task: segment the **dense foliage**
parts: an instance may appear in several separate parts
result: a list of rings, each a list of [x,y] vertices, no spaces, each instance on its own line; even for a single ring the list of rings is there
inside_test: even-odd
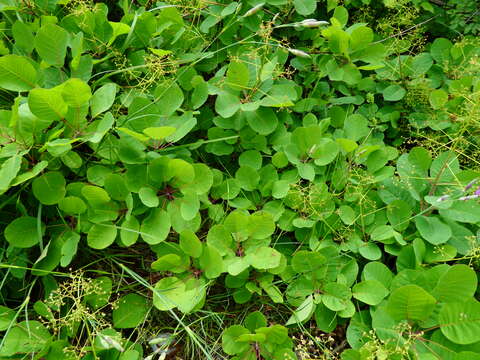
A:
[[[210,1],[198,0],[92,2],[88,0],[5,0],[0,3],[0,195],[0,359],[9,359],[201,359],[272,360],[315,359],[480,359],[480,304],[477,291],[480,248],[480,54],[478,8],[465,1],[275,0]]]

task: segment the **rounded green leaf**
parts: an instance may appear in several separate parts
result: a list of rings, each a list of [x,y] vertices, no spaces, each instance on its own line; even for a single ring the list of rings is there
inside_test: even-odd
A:
[[[445,243],[450,239],[452,235],[452,231],[450,227],[446,224],[441,221],[438,217],[430,216],[417,216],[415,219],[415,223],[418,230],[423,238],[432,244],[437,245]]]
[[[40,235],[43,235],[44,229],[43,223],[40,224],[41,228],[41,232],[39,235],[37,219],[33,217],[28,216],[24,216],[18,218],[14,220],[6,227],[4,231],[4,235],[6,239],[12,246],[20,248],[28,248],[33,246],[37,244],[40,240]]]
[[[442,89],[438,89],[431,92],[429,96],[429,102],[433,109],[439,109],[443,106],[445,105],[448,100],[448,93]]]
[[[0,331],[4,331],[10,327],[11,323],[13,324],[16,317],[16,312],[9,308],[4,306],[0,305]]]
[[[274,233],[276,226],[273,218],[271,214],[264,211],[254,212],[249,218],[248,223],[249,236],[254,239],[263,239],[268,237]]]
[[[145,318],[148,313],[148,302],[146,298],[137,294],[127,294],[127,295],[120,298],[116,304],[116,306],[112,312],[113,324],[115,328],[134,328],[140,325],[145,319]]]
[[[183,92],[179,86],[174,82],[167,82],[162,83],[156,88],[154,93],[156,99],[156,103],[160,111],[160,115],[166,116],[170,116],[176,112],[180,107],[184,100],[184,96]]]
[[[317,0],[294,0],[294,6],[297,13],[304,16],[312,14],[316,9],[317,4]]]
[[[440,302],[460,302],[472,297],[474,295],[477,288],[478,280],[476,273],[469,266],[462,264],[457,264],[450,267],[440,278],[437,285],[432,292],[432,295]]]
[[[155,140],[162,140],[171,135],[176,131],[176,128],[171,126],[163,126],[161,127],[150,127],[143,129],[143,133],[149,137]]]
[[[280,265],[281,257],[281,253],[274,249],[266,246],[262,246],[252,253],[248,255],[248,259],[252,267],[263,270],[276,268]]]
[[[4,338],[2,337],[2,346],[0,349],[0,357],[9,357],[18,354],[36,353],[44,349],[51,340],[52,337],[46,327],[39,322],[34,320],[27,321],[23,321],[17,324],[6,333]]]
[[[405,95],[406,91],[402,86],[398,85],[391,85],[384,89],[382,93],[385,100],[386,101],[398,101],[402,99]]]
[[[153,293],[153,305],[158,309],[162,311],[170,310],[176,307],[180,302],[185,293],[185,283],[177,278],[175,277],[165,277],[156,283],[155,287],[155,291]]]
[[[314,160],[315,164],[319,166],[324,166],[329,164],[334,161],[340,151],[340,147],[337,142],[329,138],[321,138],[311,151],[310,150],[311,156]]]
[[[229,118],[233,116],[239,109],[241,104],[238,96],[225,92],[221,92],[217,97],[215,103],[215,110],[221,117],[225,118]]]
[[[433,312],[436,302],[435,298],[419,286],[415,285],[405,285],[393,291],[388,300],[387,306],[387,310],[393,319],[398,320],[410,320],[417,321],[426,319]]]
[[[65,82],[62,86],[62,96],[65,102],[69,106],[74,108],[78,108],[88,103],[92,96],[90,87],[86,83],[80,79],[76,78],[71,78]]]
[[[385,287],[389,288],[393,278],[393,274],[389,268],[384,264],[380,262],[373,261],[366,264],[364,267],[362,274],[362,280],[376,280],[383,284]]]
[[[256,132],[261,135],[268,135],[272,133],[277,127],[278,123],[278,119],[273,109],[266,107],[261,107],[254,111],[248,111],[244,113],[244,115],[250,127]]]
[[[242,62],[236,61],[232,61],[228,66],[226,77],[226,84],[234,90],[246,90],[249,80],[249,71],[247,66]]]
[[[389,293],[388,289],[380,282],[376,280],[366,280],[356,284],[352,289],[353,297],[369,305],[378,305]]]
[[[147,243],[151,245],[157,244],[165,240],[169,234],[171,225],[170,218],[167,212],[161,209],[156,209],[151,211],[150,215],[144,219],[141,225],[140,232],[143,240]]]
[[[25,57],[11,54],[0,57],[0,87],[7,90],[14,91],[27,91],[35,87],[37,78],[37,71],[29,61]]]
[[[298,324],[302,323],[310,319],[313,314],[315,310],[315,306],[314,302],[313,297],[312,295],[309,295],[299,306],[294,312],[291,316],[286,323],[287,327],[289,325]]]
[[[474,343],[480,341],[480,303],[474,299],[468,299],[467,301],[461,302],[448,303],[443,306],[440,312],[438,319],[442,333],[451,341],[455,343],[465,345]]]
[[[117,235],[117,229],[113,224],[109,223],[103,224],[95,224],[89,229],[87,237],[87,242],[90,247],[94,249],[104,249],[111,245],[114,242]]]
[[[90,107],[92,118],[93,118],[106,111],[113,105],[115,98],[117,89],[117,85],[113,83],[109,83],[104,85],[100,88],[95,91],[90,101]]]
[[[81,198],[74,196],[67,196],[59,201],[58,205],[60,210],[61,210],[67,214],[72,215],[76,215],[84,213],[87,209],[87,207],[85,203]]]
[[[248,315],[247,316],[244,321],[245,327],[252,332],[259,328],[267,326],[267,321],[265,317],[261,312],[257,311],[256,311],[254,312],[253,312]]]
[[[138,221],[135,216],[131,216],[123,221],[120,227],[120,239],[122,244],[126,246],[130,246],[134,244],[137,240],[139,236],[140,229],[140,225]]]
[[[141,201],[145,206],[154,208],[159,206],[159,199],[156,192],[152,188],[148,187],[143,187],[139,190],[138,194]]]
[[[32,190],[34,195],[42,204],[47,205],[51,205],[56,204],[63,199],[66,193],[65,187],[66,183],[65,179],[60,172],[48,172],[37,178],[33,181],[32,186]]]
[[[118,174],[110,174],[105,177],[104,183],[104,187],[112,199],[122,201],[124,201],[130,192],[127,187],[127,185],[124,179],[125,178]]]
[[[236,340],[242,335],[250,333],[245,327],[238,325],[233,325],[225,330],[222,336],[222,347],[225,353],[229,355],[233,355],[242,353],[249,348],[250,344],[247,342],[240,342]]]
[[[50,65],[60,67],[64,65],[64,59],[65,59],[68,41],[68,34],[62,27],[49,23],[45,23],[37,32],[34,42],[36,51],[44,61]]]
[[[239,157],[239,162],[240,166],[248,166],[259,171],[262,166],[262,156],[260,152],[256,150],[250,150],[243,152]]]
[[[56,121],[63,119],[67,115],[68,107],[64,101],[60,89],[56,88],[49,89],[35,88],[29,92],[28,99],[28,104],[32,113],[41,119]]]
[[[191,256],[197,258],[201,256],[203,250],[202,243],[198,238],[194,232],[190,230],[185,230],[180,233],[179,243],[180,247],[186,254]]]

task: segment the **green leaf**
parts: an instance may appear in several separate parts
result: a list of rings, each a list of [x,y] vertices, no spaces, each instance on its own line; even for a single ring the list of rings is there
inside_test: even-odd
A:
[[[457,264],[450,267],[440,278],[435,288],[433,289],[432,294],[439,302],[461,302],[469,298],[473,297],[477,288],[478,279],[475,271],[466,265],[462,264]]]
[[[389,293],[388,289],[380,282],[376,280],[366,280],[356,284],[352,289],[353,297],[369,305],[378,305]]]
[[[28,104],[32,113],[41,119],[44,119],[52,121],[57,121],[62,119],[67,115],[68,107],[63,99],[60,88],[44,89],[40,88],[36,88],[31,90],[28,96]]]
[[[35,87],[37,79],[37,71],[29,61],[25,57],[11,54],[0,57],[0,87],[12,91],[18,91],[18,92],[31,90]]]
[[[8,159],[1,165],[0,170],[0,194],[5,193],[9,188],[12,182],[16,177],[21,167],[22,157],[18,155],[14,155]]]
[[[337,313],[331,310],[326,307],[322,303],[316,304],[315,315],[315,321],[318,328],[322,331],[329,333],[335,329],[337,325]]]
[[[217,97],[215,103],[215,110],[221,117],[225,118],[229,118],[233,116],[240,108],[240,99],[235,95],[231,94],[227,92],[221,92]]]
[[[45,229],[43,223],[40,223],[41,228],[41,232],[39,235],[38,226],[37,219],[33,217],[27,216],[22,216],[24,217],[19,217],[14,220],[5,228],[4,233],[5,238],[12,246],[20,248],[27,248],[31,247],[35,245],[41,240],[39,236],[40,235],[43,235]]]
[[[241,188],[248,191],[252,191],[256,189],[258,185],[260,180],[260,176],[257,170],[247,165],[242,166],[236,171],[235,176]]]
[[[320,138],[318,143],[314,145],[314,148],[310,150],[311,157],[315,160],[315,164],[319,166],[324,166],[329,164],[334,161],[340,151],[340,147],[337,142],[329,138]]]
[[[302,323],[310,319],[313,314],[315,310],[315,306],[312,295],[309,295],[303,302],[294,312],[287,322],[286,325],[291,325],[295,324]]]
[[[164,126],[162,127],[150,127],[143,129],[143,133],[149,137],[155,140],[162,140],[171,135],[176,131],[176,128],[169,126]]]
[[[155,190],[149,187],[143,187],[139,190],[138,194],[141,201],[145,206],[154,208],[158,207],[159,203],[159,199]]]
[[[139,223],[135,216],[130,216],[127,220],[127,217],[122,223],[120,227],[120,237],[121,243],[125,246],[130,246],[136,243],[139,236],[140,227]]]
[[[259,328],[267,326],[267,321],[265,317],[262,313],[258,311],[254,311],[248,315],[247,316],[244,321],[244,324],[246,328],[252,332]]]
[[[272,133],[277,127],[278,123],[278,119],[273,109],[266,107],[261,107],[254,111],[247,111],[243,113],[250,127],[256,132],[261,135],[268,135]]]
[[[27,53],[32,53],[34,46],[34,36],[30,24],[17,20],[12,27],[12,33],[15,40],[15,46],[21,48]]]
[[[436,62],[440,63],[444,63],[444,62],[449,60],[450,58],[450,52],[453,45],[451,41],[447,39],[443,38],[436,38],[431,45],[430,49],[430,53],[432,57]]]
[[[351,52],[363,49],[367,47],[374,39],[374,34],[372,29],[366,26],[359,26],[352,31],[350,35],[350,50]]]
[[[67,48],[68,40],[68,33],[63,28],[53,24],[47,23],[38,30],[34,42],[36,51],[47,64],[59,67],[63,66]]]
[[[385,101],[397,101],[402,100],[406,93],[406,91],[402,86],[398,85],[391,85],[384,89],[382,93]]]
[[[276,226],[272,215],[264,211],[259,211],[252,214],[249,218],[248,222],[248,226],[249,236],[254,239],[263,239],[267,238],[273,234],[275,230]]]
[[[68,106],[75,108],[79,108],[89,102],[89,101],[92,96],[90,87],[86,83],[80,79],[76,78],[71,78],[65,82],[62,86],[62,95],[63,99]]]
[[[441,221],[438,217],[430,216],[418,216],[414,219],[418,230],[424,239],[434,245],[437,245],[445,243],[450,239],[452,235],[452,231],[450,227],[446,224]]]
[[[166,82],[161,84],[156,88],[154,92],[158,109],[160,109],[160,115],[167,116],[171,116],[179,109],[182,104],[184,100],[184,95],[180,87],[174,82]]]
[[[387,310],[393,319],[398,320],[411,320],[416,321],[423,320],[429,317],[432,312],[433,312],[436,302],[435,298],[419,286],[415,285],[405,285],[393,291],[388,300],[387,306]]]
[[[74,196],[67,196],[60,200],[58,204],[59,209],[67,214],[72,215],[76,215],[84,213],[87,209],[87,207],[85,203],[81,198]]]
[[[33,181],[32,186],[32,190],[34,195],[42,204],[47,205],[52,205],[56,204],[63,199],[66,193],[66,183],[65,179],[61,173],[56,171],[52,172],[48,172],[37,178]]]
[[[405,201],[401,200],[394,200],[387,205],[387,212],[386,214],[389,221],[393,228],[398,231],[402,231],[406,229],[410,223],[410,219],[412,215],[412,211],[409,205]]]
[[[276,268],[280,265],[281,257],[281,253],[274,249],[266,246],[263,246],[248,255],[248,260],[252,266],[256,269],[264,270]]]
[[[223,350],[226,354],[231,355],[239,354],[245,351],[249,348],[250,344],[247,342],[242,342],[238,341],[238,338],[243,335],[250,333],[245,327],[238,325],[233,325],[228,328],[223,332],[222,337],[222,346]]]
[[[127,185],[124,179],[125,178],[118,174],[110,174],[105,177],[104,183],[104,187],[112,199],[120,201],[124,201],[130,193],[127,187]]]
[[[205,294],[205,286],[203,281],[192,279],[185,282],[175,277],[167,277],[162,279],[156,284],[153,299],[153,305],[163,312],[178,307],[183,312],[190,312],[199,302],[203,301]]]
[[[476,342],[480,341],[480,303],[474,299],[467,299],[466,301],[450,303],[445,304],[440,311],[438,319],[441,331],[446,338],[455,343],[464,345],[476,343]]]
[[[98,89],[94,92],[92,97],[90,100],[90,107],[92,118],[94,118],[100,114],[110,109],[113,104],[114,103],[117,89],[117,85],[114,83],[107,83]]]
[[[116,306],[112,313],[113,323],[113,327],[122,329],[129,328],[134,328],[140,325],[144,321],[146,316],[148,313],[148,302],[146,298],[137,294],[132,293],[122,297],[117,301]]]
[[[385,264],[379,262],[373,261],[375,262],[370,262],[366,264],[363,270],[362,275],[362,280],[374,280],[378,281],[383,284],[387,288],[389,288],[393,278],[393,274],[390,270]]]
[[[179,243],[180,247],[187,255],[197,258],[201,256],[203,250],[201,242],[193,231],[189,230],[185,230],[180,233]]]
[[[339,207],[338,212],[339,215],[343,223],[347,225],[351,225],[355,223],[356,217],[355,211],[349,206],[347,205],[343,205]]]
[[[294,0],[294,6],[297,13],[304,16],[312,14],[316,9],[317,3],[316,5],[317,1],[315,0]]]
[[[447,209],[440,209],[439,212],[442,217],[447,219],[464,223],[475,223],[480,222],[480,204],[474,201],[456,201]]]
[[[12,310],[7,307],[0,305],[0,331],[4,331],[14,324],[16,315],[16,312]]]
[[[247,86],[249,82],[249,71],[247,67],[244,62],[234,61],[229,63],[226,75],[226,84],[234,90],[247,90]]]
[[[165,210],[159,209],[155,209],[151,211],[149,216],[143,220],[140,230],[142,238],[145,242],[151,245],[157,244],[165,240],[169,234],[171,225],[170,218]]]
[[[72,231],[67,231],[61,235],[61,240],[62,238],[63,244],[61,250],[60,266],[64,267],[68,266],[77,252],[78,244],[80,240],[80,235]]]
[[[33,166],[33,168],[29,171],[22,173],[19,175],[15,177],[15,178],[10,185],[15,186],[25,182],[35,177],[43,171],[48,165],[48,161],[40,161],[40,162]],[[1,169],[0,172],[0,178],[3,178],[3,175],[1,175],[2,171]],[[11,170],[11,174],[15,172],[15,170]],[[2,188],[0,186],[0,194]]]
[[[430,105],[431,105],[433,109],[439,109],[443,107],[446,103],[448,100],[448,93],[441,89],[437,89],[439,90],[434,90],[430,93],[429,98]]]
[[[325,268],[326,258],[318,252],[314,252],[305,250],[301,250],[295,253],[291,261],[291,265],[293,270],[298,273],[307,273],[313,276],[317,277],[321,270]]]
[[[207,244],[203,249],[203,251],[199,259],[200,266],[204,271],[205,276],[209,279],[218,278],[221,274],[221,273],[225,271],[224,266],[221,255],[217,249]]]
[[[2,348],[0,348],[0,357],[9,357],[18,354],[24,354],[40,352],[46,347],[52,337],[45,326],[39,322],[34,320],[30,320],[28,321],[23,321],[17,324],[6,333],[2,341]]]
[[[114,242],[117,235],[117,230],[115,226],[111,223],[106,223],[104,224],[95,224],[89,229],[87,239],[88,244],[91,248],[100,250],[108,247]]]
[[[350,301],[352,294],[350,288],[343,284],[332,282],[325,284],[323,289],[324,293],[321,298],[324,305],[329,309],[333,311],[341,311],[346,309],[347,305]]]

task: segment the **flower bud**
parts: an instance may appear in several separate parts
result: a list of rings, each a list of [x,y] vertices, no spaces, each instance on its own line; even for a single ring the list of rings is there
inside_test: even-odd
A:
[[[323,25],[327,25],[330,23],[327,21],[322,21],[314,19],[306,19],[296,24],[299,26],[307,27],[311,27],[309,28],[317,27]]]
[[[243,17],[247,17],[253,15],[262,9],[265,4],[266,3],[261,3],[253,7],[244,14]]]
[[[299,57],[306,58],[311,58],[311,56],[307,53],[301,50],[296,49],[288,48],[288,51],[292,54]]]
[[[472,188],[474,184],[478,182],[479,179],[477,178],[473,180],[468,183],[465,188],[464,191],[467,191]]]

